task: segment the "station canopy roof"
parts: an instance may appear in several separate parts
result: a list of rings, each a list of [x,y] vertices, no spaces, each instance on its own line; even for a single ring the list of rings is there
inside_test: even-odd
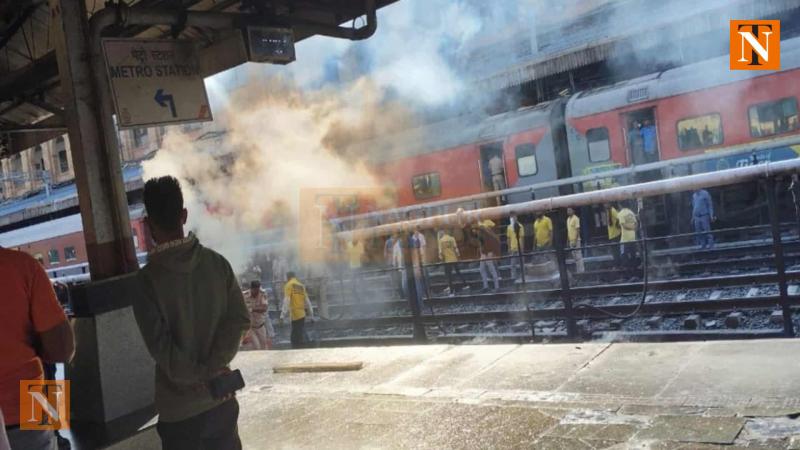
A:
[[[0,0],[0,158],[4,158],[64,133],[63,106],[65,102],[61,91],[52,30],[53,22],[48,0]],[[208,11],[246,15],[262,22],[273,21],[277,24],[291,24],[297,41],[325,32],[319,30],[343,30],[348,27],[363,27],[365,20],[355,20],[366,15],[371,3],[380,8],[397,0],[185,0],[127,0],[124,7],[148,10],[169,10],[178,13],[185,11]],[[176,38],[196,40],[209,47],[239,31],[232,30],[227,34],[221,31],[189,26],[177,30],[169,26],[125,26],[115,25],[103,33],[107,37]],[[105,0],[84,0],[89,19],[107,6]],[[244,60],[225,66],[217,66],[208,76],[236,65]]]

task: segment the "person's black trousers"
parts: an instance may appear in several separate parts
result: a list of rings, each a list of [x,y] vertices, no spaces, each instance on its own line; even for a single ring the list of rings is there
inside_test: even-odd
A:
[[[615,243],[614,244],[610,246],[611,252],[612,257],[614,262],[617,267],[621,265],[621,252],[620,245],[621,244]]]
[[[291,321],[291,333],[290,340],[292,348],[300,348],[304,345],[305,330],[304,332],[305,317],[300,319]]]
[[[239,414],[239,405],[235,397],[212,409],[190,418],[177,422],[158,422],[157,431],[161,439],[163,450],[238,450],[242,449],[237,423]]]
[[[451,293],[455,293],[454,288],[452,281],[452,272],[454,271],[459,277],[463,286],[467,286],[467,283],[465,279],[460,270],[457,262],[453,262],[449,263],[446,263],[444,267],[449,289]]]

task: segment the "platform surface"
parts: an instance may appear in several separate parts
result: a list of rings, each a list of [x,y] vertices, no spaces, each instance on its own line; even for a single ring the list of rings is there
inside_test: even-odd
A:
[[[306,449],[398,448],[443,449],[527,448],[538,449],[661,449],[750,448],[779,449],[800,448],[800,420],[794,419],[800,411],[800,339],[749,341],[653,344],[598,343],[533,345],[443,345],[241,352],[232,365],[243,370],[248,385],[238,397],[241,405],[240,432],[245,448]],[[351,372],[313,373],[273,373],[273,366],[283,364],[364,361],[363,369]]]

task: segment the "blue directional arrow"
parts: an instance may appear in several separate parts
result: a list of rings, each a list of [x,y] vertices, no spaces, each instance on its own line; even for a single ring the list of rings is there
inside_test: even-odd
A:
[[[156,92],[154,98],[155,102],[161,107],[165,107],[169,106],[171,114],[173,118],[177,118],[176,108],[174,102],[172,94],[165,94],[163,88],[158,88]]]

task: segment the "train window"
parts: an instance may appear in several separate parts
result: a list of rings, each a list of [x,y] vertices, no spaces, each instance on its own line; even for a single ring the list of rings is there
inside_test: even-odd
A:
[[[68,172],[70,167],[66,150],[62,150],[58,152],[58,156],[60,172],[63,173]]]
[[[65,260],[68,261],[72,261],[76,259],[77,259],[77,255],[76,250],[74,246],[69,246],[71,247],[65,247],[64,250]]]
[[[715,113],[706,115],[682,119],[677,123],[678,139],[679,148],[682,150],[688,150],[708,147],[721,144],[723,141],[723,133],[720,114]]]
[[[526,143],[515,146],[515,155],[517,166],[519,176],[530,176],[535,175],[538,171],[538,166],[535,154],[535,144]]]
[[[438,172],[433,172],[414,176],[412,179],[412,188],[414,195],[417,199],[424,199],[436,197],[441,194],[440,176]]]
[[[135,147],[140,147],[145,144],[148,137],[148,129],[144,128],[136,128],[132,130],[132,135],[134,142]]]
[[[751,134],[754,137],[759,137],[773,135],[788,132],[800,128],[798,121],[798,107],[796,98],[790,97],[774,101],[754,105],[749,108],[749,115]]]
[[[60,261],[59,251],[56,249],[50,249],[48,253],[49,264],[58,264]]]
[[[601,128],[597,128],[589,129],[586,134],[588,144],[589,162],[600,162],[610,160],[610,149],[608,129],[604,127]]]

